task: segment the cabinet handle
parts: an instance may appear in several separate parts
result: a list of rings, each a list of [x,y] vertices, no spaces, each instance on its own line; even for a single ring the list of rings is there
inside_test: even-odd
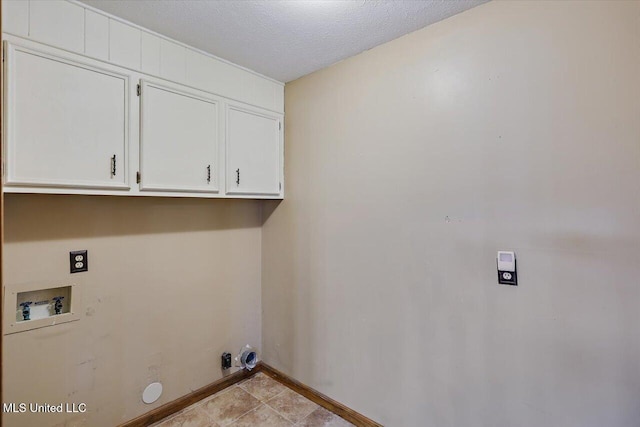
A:
[[[211,165],[208,165],[207,168],[207,183],[209,184],[211,180]]]
[[[112,178],[116,176],[116,156],[115,153],[111,159],[111,174]]]
[[[236,182],[239,187],[240,181],[240,171],[239,167],[236,171],[237,177]]]

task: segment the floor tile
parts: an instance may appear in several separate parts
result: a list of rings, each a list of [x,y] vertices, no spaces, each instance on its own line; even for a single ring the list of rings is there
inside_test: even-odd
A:
[[[201,405],[211,419],[221,426],[226,426],[230,424],[236,419],[260,405],[260,401],[239,387],[233,386],[209,399]]]
[[[319,407],[319,406],[302,396],[289,389],[287,389],[275,397],[267,401],[267,405],[268,405],[285,418],[295,423],[303,419]]]
[[[240,384],[239,387],[240,387],[260,400],[263,401],[269,400],[287,389],[285,386],[262,373],[258,373],[246,381]]]
[[[285,419],[269,407],[264,404],[244,415],[230,425],[229,427],[254,427],[258,426],[263,427],[288,427],[293,426],[293,423]]]
[[[200,407],[191,407],[155,425],[157,427],[213,427],[217,426],[209,417],[205,411]]]
[[[349,427],[354,425],[352,424],[333,413],[323,408],[319,408],[314,411],[311,414],[295,425],[297,427]]]

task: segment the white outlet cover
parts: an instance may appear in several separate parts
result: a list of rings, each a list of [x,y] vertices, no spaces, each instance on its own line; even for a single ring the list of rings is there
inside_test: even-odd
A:
[[[144,403],[149,404],[153,403],[159,399],[162,393],[163,389],[162,383],[155,382],[148,385],[143,392],[142,399]]]

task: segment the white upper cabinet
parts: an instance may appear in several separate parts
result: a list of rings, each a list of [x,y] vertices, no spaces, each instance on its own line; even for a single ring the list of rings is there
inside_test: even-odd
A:
[[[88,56],[104,60],[108,60],[109,54],[109,19],[103,15],[87,10],[85,12],[85,30],[84,53]]]
[[[140,170],[141,174],[140,190],[147,191],[209,192],[218,192],[218,171],[217,156],[220,132],[219,125],[219,100],[204,93],[182,88],[177,85],[147,81],[142,81],[141,90]]]
[[[19,36],[28,37],[29,33],[29,1],[6,0],[1,2],[2,12],[2,30],[7,33],[14,34]]]
[[[149,31],[76,1],[62,0],[2,0],[3,33],[37,41],[53,47],[79,53],[133,70],[190,86],[244,103],[279,113],[284,112],[284,85],[278,82],[249,70]]]
[[[84,19],[85,9],[78,5],[62,0],[30,0],[29,5],[29,17],[30,21],[29,30],[29,37],[42,42],[63,48],[64,49],[76,52],[83,52],[85,40],[85,21]]]
[[[110,18],[109,23],[109,60],[116,64],[133,69],[140,69],[141,65],[141,31],[138,29]]]
[[[120,19],[75,0],[4,0],[2,6],[4,66],[4,146],[3,192],[18,193],[108,194],[183,197],[212,197],[275,199],[284,197],[284,146],[282,125],[284,116],[284,84]],[[142,90],[136,95],[138,81]]]
[[[127,165],[129,109],[129,77],[106,67],[100,67],[63,56],[55,56],[36,50],[5,43],[6,90],[5,97],[5,121],[6,125],[5,146],[7,162],[4,181],[8,185],[118,189],[127,189]]]
[[[282,117],[268,112],[229,103],[226,110],[226,147],[227,151],[226,174],[226,186],[227,194],[250,195],[280,195],[282,191]]]
[[[141,68],[142,72],[152,75],[160,75],[160,38],[152,34],[145,32],[141,32]]]
[[[184,83],[185,79],[185,66],[186,62],[185,58],[186,48],[175,43],[162,39],[160,40],[160,76],[168,80]]]

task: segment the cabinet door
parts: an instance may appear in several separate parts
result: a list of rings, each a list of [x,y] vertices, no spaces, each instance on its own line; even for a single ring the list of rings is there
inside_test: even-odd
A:
[[[128,76],[64,58],[10,44],[6,42],[6,91],[5,118],[7,125],[7,132],[5,141],[7,162],[6,185],[127,189],[127,171],[129,83]]]
[[[219,135],[218,116],[218,101],[212,97],[192,91],[183,90],[176,85],[160,84],[143,80],[141,88],[141,127],[140,144],[141,174],[140,189],[147,191],[210,192],[218,192],[218,178],[217,155]]]
[[[281,120],[280,116],[241,107],[227,105],[226,140],[227,159],[226,168],[226,188],[228,194],[265,195],[281,195],[282,148],[281,139]]]

